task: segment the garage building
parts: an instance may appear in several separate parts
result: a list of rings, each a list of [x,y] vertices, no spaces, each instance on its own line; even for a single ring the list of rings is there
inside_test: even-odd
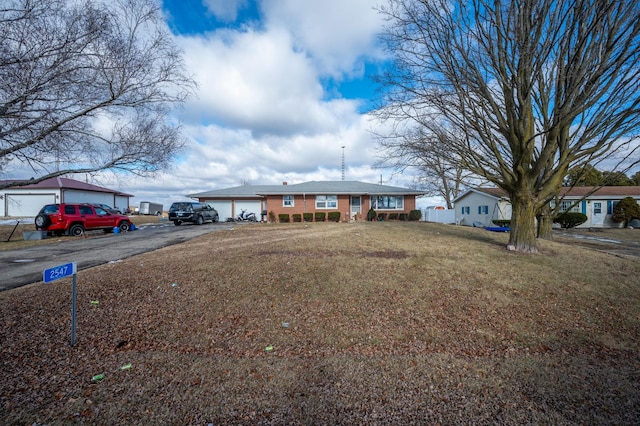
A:
[[[101,203],[116,207],[122,211],[126,211],[129,207],[129,200],[133,195],[128,194],[91,184],[63,177],[54,177],[37,183],[21,186],[17,186],[0,189],[0,204],[2,208],[1,215],[5,217],[31,217],[36,216],[42,207],[47,204],[60,203]],[[9,182],[17,182],[13,180]]]

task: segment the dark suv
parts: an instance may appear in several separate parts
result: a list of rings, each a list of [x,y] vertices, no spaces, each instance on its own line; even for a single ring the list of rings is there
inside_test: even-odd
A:
[[[112,232],[114,228],[118,228],[122,231],[128,231],[131,227],[131,223],[128,217],[120,214],[112,214],[102,208],[89,204],[48,204],[43,207],[35,219],[35,225],[37,230],[44,230],[51,234],[60,235],[67,233],[68,235],[79,236],[83,234],[85,230],[97,230],[102,229],[106,232]]]
[[[169,207],[168,219],[178,226],[185,222],[191,222],[200,225],[207,221],[218,222],[219,218],[218,213],[214,208],[205,203],[195,202],[175,202]]]

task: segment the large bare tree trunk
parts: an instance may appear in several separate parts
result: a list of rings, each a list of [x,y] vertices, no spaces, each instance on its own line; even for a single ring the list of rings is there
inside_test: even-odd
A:
[[[514,251],[533,254],[538,253],[535,231],[535,223],[536,213],[535,200],[529,195],[522,193],[516,193],[511,195],[512,213],[511,228],[508,249]]]
[[[538,224],[538,239],[552,240],[553,238],[552,232],[553,226],[553,212],[551,208],[548,203],[545,206],[541,208],[537,216]]]
[[[638,58],[640,54],[640,11],[637,0],[597,1],[547,0],[496,1],[474,0],[388,0],[389,6],[380,8],[390,22],[383,37],[396,63],[380,80],[385,85],[384,106],[377,116],[394,122],[393,130],[402,130],[416,123],[423,126],[433,123],[454,129],[465,137],[440,140],[444,158],[508,192],[512,205],[510,248],[525,253],[537,253],[535,218],[543,204],[554,197],[568,171],[574,166],[615,157],[622,153],[632,163],[639,148],[640,113]],[[542,218],[543,235],[547,235],[548,219]]]

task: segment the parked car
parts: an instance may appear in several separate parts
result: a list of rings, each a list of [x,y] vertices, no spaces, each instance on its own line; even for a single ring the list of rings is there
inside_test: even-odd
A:
[[[218,222],[219,218],[218,213],[214,208],[205,203],[195,202],[175,202],[169,207],[168,219],[178,226],[185,222],[191,222],[200,225],[208,221],[212,222]]]
[[[107,232],[113,232],[113,229],[117,227],[122,231],[128,231],[131,227],[131,223],[128,217],[120,214],[113,214],[102,208],[89,204],[72,204],[62,203],[60,204],[49,204],[44,206],[35,218],[35,222],[36,230],[43,230],[55,235],[61,235],[65,234],[76,236],[80,236],[87,230],[97,230],[101,229]]]
[[[112,214],[121,214],[123,213],[120,209],[112,207],[106,204],[98,203],[92,203],[93,206],[99,207],[107,211]]]

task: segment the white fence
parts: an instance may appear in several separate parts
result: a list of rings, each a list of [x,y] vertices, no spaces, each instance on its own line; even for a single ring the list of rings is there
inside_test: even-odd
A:
[[[422,220],[424,221],[440,223],[451,224],[455,223],[455,209],[444,210],[428,209],[423,210]]]

